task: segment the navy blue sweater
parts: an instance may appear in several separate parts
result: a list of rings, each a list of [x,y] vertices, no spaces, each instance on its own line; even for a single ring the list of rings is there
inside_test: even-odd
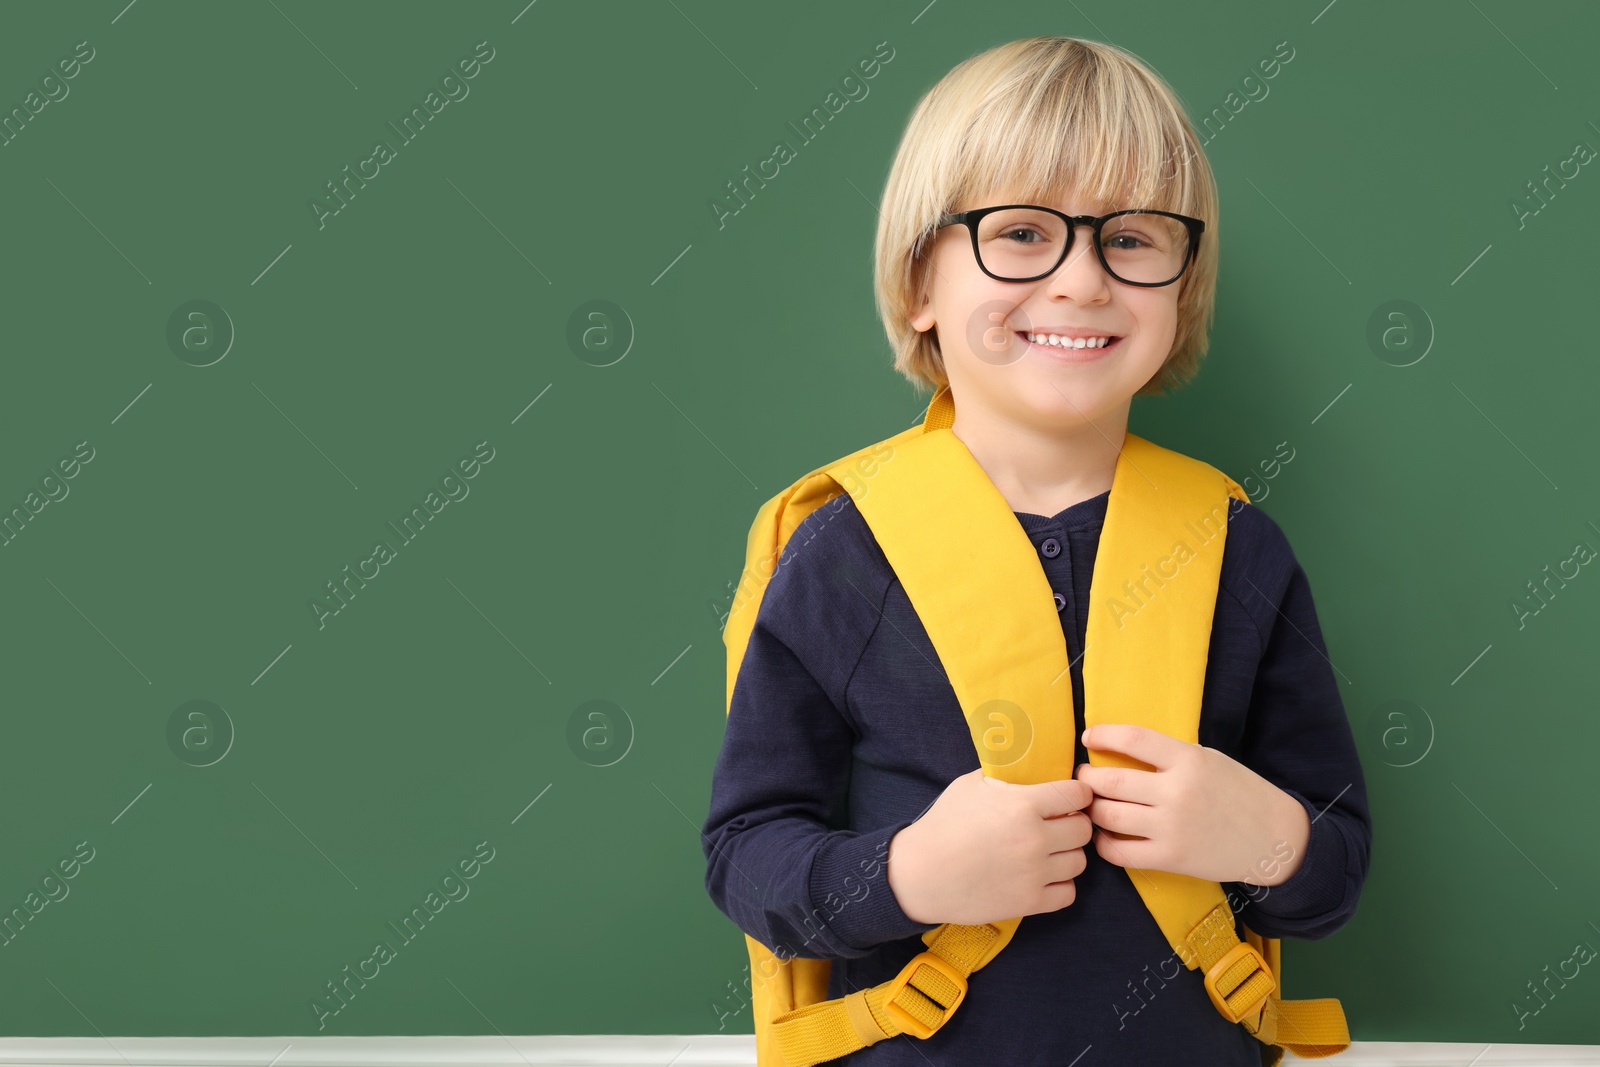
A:
[[[923,625],[854,502],[844,494],[809,515],[790,539],[764,594],[734,688],[702,837],[710,898],[739,928],[781,955],[831,959],[829,999],[888,981],[925,946],[919,935],[934,926],[909,920],[887,884],[889,839],[923,813],[954,778],[980,766],[968,726]],[[1240,921],[1264,936],[1319,939],[1342,927],[1356,908],[1370,858],[1370,820],[1361,766],[1317,620],[1308,581],[1279,526],[1256,505],[1236,504],[1230,511],[1203,693],[1199,743],[1226,753],[1301,801],[1313,822],[1301,867],[1280,886],[1222,883]],[[902,1034],[830,1062],[851,1065],[1069,1065],[1260,1065],[1261,1042],[1222,1018],[1207,998],[1200,972],[1184,969],[1123,868],[1099,858],[1091,842],[1072,905],[1023,918],[1010,944],[971,978],[967,998],[941,1029],[925,1041]],[[1072,668],[1077,765],[1085,762],[1081,660],[1091,578],[1109,491],[1048,517],[1017,512],[1055,593]]]

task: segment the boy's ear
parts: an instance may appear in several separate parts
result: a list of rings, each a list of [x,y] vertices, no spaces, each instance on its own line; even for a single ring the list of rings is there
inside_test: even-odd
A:
[[[918,332],[925,332],[934,325],[934,318],[926,293],[921,297],[921,306],[915,315],[910,317],[909,322]]]

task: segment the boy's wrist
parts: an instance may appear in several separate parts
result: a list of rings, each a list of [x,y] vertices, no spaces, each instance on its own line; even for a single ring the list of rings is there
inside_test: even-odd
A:
[[[1278,789],[1278,815],[1274,822],[1276,828],[1272,840],[1273,856],[1281,856],[1285,845],[1290,850],[1288,858],[1277,864],[1273,876],[1264,878],[1257,884],[1270,887],[1280,885],[1289,880],[1303,865],[1309,841],[1311,826],[1304,804],[1294,795]]]
[[[913,822],[897,832],[890,838],[886,864],[886,881],[902,912],[914,922],[925,922],[912,914],[918,903],[914,899],[914,858],[911,854],[915,849],[913,829],[917,824]]]

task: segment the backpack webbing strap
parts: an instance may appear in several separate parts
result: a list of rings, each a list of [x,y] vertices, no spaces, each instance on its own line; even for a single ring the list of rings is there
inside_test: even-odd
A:
[[[1239,483],[1204,463],[1129,433],[1119,457],[1095,563],[1084,659],[1085,723],[1133,721],[1189,743],[1199,743],[1199,711],[1210,642],[1210,618],[1217,599],[1229,511],[1249,498]],[[1310,1058],[1333,1055],[1350,1045],[1343,1012],[1337,1000],[1289,1001],[1279,1000],[1279,944],[1248,932],[1241,941],[1233,908],[1220,884],[1171,872],[1124,865],[1135,888],[1186,966],[1201,973],[1207,993],[1219,1013],[1263,1042]],[[1092,765],[1142,767],[1141,762],[1117,752],[1090,749]],[[1140,678],[1138,707],[1128,707],[1127,678]],[[1275,1063],[1281,1052],[1266,1052]]]
[[[1251,1013],[1242,1019],[1243,1028],[1261,1042],[1265,1067],[1275,1067],[1287,1048],[1303,1059],[1324,1058],[1345,1051],[1350,1046],[1350,1037],[1341,1004],[1335,997],[1288,1001],[1280,1000],[1275,989],[1262,1003],[1260,1011]],[[1245,927],[1245,940],[1261,952],[1274,976],[1281,976],[1280,939],[1264,937]]]
[[[786,1063],[792,1067],[804,1067],[841,1057],[884,1039],[904,1033],[924,1039],[941,1027],[965,996],[968,977],[987,963],[1008,943],[1021,919],[978,925],[945,924],[922,934],[927,949],[912,958],[894,979],[877,986],[852,992],[843,998],[816,1003],[791,1011],[773,1020],[772,1027]]]

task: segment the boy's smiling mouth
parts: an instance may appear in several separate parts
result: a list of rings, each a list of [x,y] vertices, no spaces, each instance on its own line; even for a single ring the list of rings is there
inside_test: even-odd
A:
[[[1035,330],[1019,330],[1014,333],[1027,344],[1028,348],[1057,361],[1074,362],[1086,362],[1094,360],[1117,348],[1122,338],[1118,335],[1106,333],[1097,334],[1081,328],[1066,328],[1058,330],[1043,329]]]

